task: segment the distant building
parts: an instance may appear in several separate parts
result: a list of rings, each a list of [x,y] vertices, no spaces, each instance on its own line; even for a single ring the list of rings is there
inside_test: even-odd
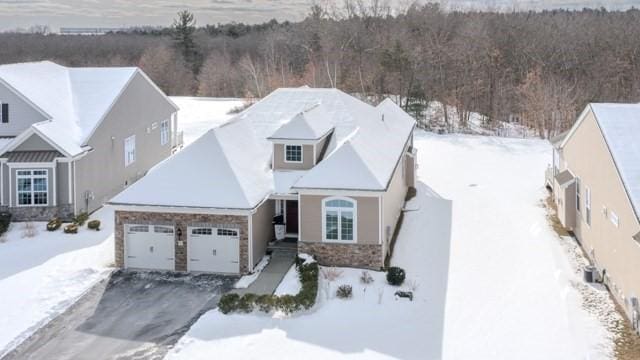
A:
[[[59,34],[64,35],[103,35],[112,32],[126,31],[126,28],[120,28],[98,27],[61,27],[59,33]]]

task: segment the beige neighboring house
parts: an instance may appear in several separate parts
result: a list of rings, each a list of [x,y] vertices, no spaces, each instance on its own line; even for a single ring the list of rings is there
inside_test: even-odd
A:
[[[638,315],[640,311],[638,300],[640,293],[640,224],[638,215],[640,207],[640,104],[590,104],[583,112],[576,123],[568,133],[552,140],[553,148],[553,164],[547,172],[547,186],[551,188],[561,222],[568,230],[572,231],[602,276],[614,296],[624,309],[636,328],[640,325]]]
[[[312,89],[306,88],[278,89],[222,126],[211,130],[171,158],[152,169],[147,176],[111,200],[116,209],[115,252],[117,265],[126,268],[244,274],[252,271],[274,240],[274,222],[284,224],[286,237],[283,241],[299,251],[315,255],[321,264],[376,269],[382,268],[409,188],[415,183],[416,150],[413,146],[414,120],[389,99],[374,107],[336,89]]]
[[[104,202],[142,177],[150,168],[169,156],[176,145],[177,108],[139,68],[69,68],[45,60],[41,62],[0,65],[0,208],[13,214],[14,220],[47,220],[54,217],[69,218],[81,212],[91,212],[102,206]]]

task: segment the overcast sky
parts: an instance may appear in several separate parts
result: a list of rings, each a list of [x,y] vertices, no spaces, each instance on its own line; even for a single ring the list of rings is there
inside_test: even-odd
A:
[[[169,25],[176,12],[182,9],[188,9],[195,13],[199,24],[235,21],[249,23],[263,22],[273,18],[280,20],[300,20],[308,10],[312,0],[132,0],[0,0],[0,30],[13,29],[20,27],[25,28],[35,24],[48,25],[55,31],[60,27],[82,27],[86,26],[99,27],[123,27],[137,25]],[[604,6],[610,9],[622,9],[640,4],[640,0],[458,0],[447,0],[448,5],[480,7],[486,6],[499,7],[533,8],[537,9],[548,8],[575,8]],[[410,0],[393,0],[399,3],[406,3]]]

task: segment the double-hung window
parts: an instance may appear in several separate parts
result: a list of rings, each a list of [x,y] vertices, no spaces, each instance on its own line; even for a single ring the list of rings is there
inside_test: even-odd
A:
[[[160,141],[162,146],[166,145],[169,141],[170,130],[169,125],[169,120],[163,120],[160,124]]]
[[[302,145],[285,145],[285,162],[299,163],[303,163]]]
[[[331,198],[323,200],[323,240],[330,242],[356,242],[357,236],[356,230],[357,218],[357,209],[355,201],[347,198]]]
[[[20,206],[44,206],[48,205],[48,170],[44,169],[40,169],[36,170],[16,170],[17,190],[17,204]]]
[[[136,158],[136,152],[135,135],[133,135],[125,139],[124,145],[125,161],[125,167],[135,162]]]

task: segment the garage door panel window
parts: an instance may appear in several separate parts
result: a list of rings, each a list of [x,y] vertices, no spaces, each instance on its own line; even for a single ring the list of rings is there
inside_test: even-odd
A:
[[[16,179],[17,183],[16,190],[17,194],[18,206],[44,206],[48,205],[48,170],[44,169],[42,170],[18,170],[16,173]]]
[[[323,241],[330,242],[338,242],[349,243],[356,242],[357,237],[355,224],[357,217],[357,206],[354,200],[347,198],[331,198],[323,200]]]
[[[191,230],[192,235],[212,235],[212,229],[210,228],[195,228]]]
[[[154,226],[154,231],[155,233],[172,234],[174,233],[174,231],[173,227],[165,226]]]
[[[136,225],[134,226],[130,226],[129,228],[129,232],[149,232],[149,226],[145,225]]]
[[[217,229],[217,235],[220,236],[238,236],[238,232],[236,230],[224,229]]]

